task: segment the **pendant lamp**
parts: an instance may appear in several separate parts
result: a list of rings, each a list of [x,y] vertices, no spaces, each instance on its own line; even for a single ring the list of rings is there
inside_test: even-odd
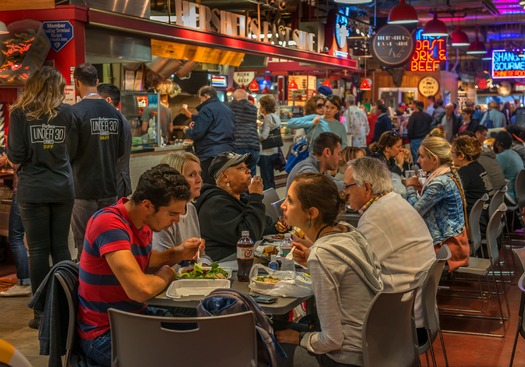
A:
[[[394,6],[391,10],[389,14],[387,24],[414,24],[418,23],[418,18],[417,13],[414,7],[409,4],[406,4],[405,0],[400,0],[398,5]]]
[[[437,14],[434,14],[434,15],[433,19],[427,22],[422,33],[424,36],[441,37],[445,37],[449,35],[448,32],[446,24],[438,19]]]
[[[328,86],[326,87],[332,88],[331,82],[330,82],[329,78],[326,78],[323,83],[324,86]]]
[[[487,53],[487,51],[484,42],[480,41],[478,37],[478,30],[476,27],[476,32],[475,39],[470,44],[466,52],[467,54],[472,55],[482,55]]]
[[[456,29],[451,35],[451,46],[454,47],[466,47],[470,45],[470,42],[467,34],[460,29],[459,24]]]
[[[363,78],[363,79],[360,85],[360,90],[363,91],[367,91],[371,90],[371,86],[367,78]]]
[[[254,92],[259,91],[259,85],[254,78],[250,84],[248,88],[249,90]]]
[[[288,86],[290,90],[294,90],[298,89],[298,86],[294,79],[290,79],[289,86]]]
[[[360,85],[360,90],[363,91],[367,91],[371,90],[371,86],[366,76],[367,69],[366,66],[366,59],[365,57],[364,64],[364,77]]]

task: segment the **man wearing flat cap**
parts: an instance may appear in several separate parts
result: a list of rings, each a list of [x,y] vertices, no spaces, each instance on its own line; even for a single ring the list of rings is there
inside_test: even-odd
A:
[[[204,184],[200,195],[195,204],[198,212],[202,238],[206,240],[206,252],[214,261],[218,261],[236,253],[236,244],[241,236],[241,232],[245,230],[250,231],[250,237],[255,241],[262,239],[262,235],[276,233],[275,224],[270,217],[265,215],[265,206],[263,202],[263,182],[259,176],[251,176],[249,165],[252,158],[250,154],[238,154],[230,152],[220,154],[213,159],[209,168],[209,175],[215,179],[216,186]]]

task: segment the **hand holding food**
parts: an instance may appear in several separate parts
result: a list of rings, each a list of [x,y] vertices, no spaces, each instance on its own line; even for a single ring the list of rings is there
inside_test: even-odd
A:
[[[251,193],[262,194],[264,189],[262,178],[259,176],[255,176],[253,177],[252,177],[250,185],[249,184],[248,189],[249,193]]]
[[[178,252],[179,257],[180,255],[180,260],[195,260],[200,250],[200,254],[204,254],[205,248],[205,239],[193,237],[186,240],[179,246],[174,247],[174,251]]]

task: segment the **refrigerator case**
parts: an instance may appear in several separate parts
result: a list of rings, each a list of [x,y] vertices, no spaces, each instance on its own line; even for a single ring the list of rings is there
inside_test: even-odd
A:
[[[152,93],[128,91],[123,91],[121,97],[121,112],[130,124],[132,135],[132,151],[139,151],[150,150],[163,144],[161,137],[160,124],[159,118],[160,114],[160,95],[156,93]]]

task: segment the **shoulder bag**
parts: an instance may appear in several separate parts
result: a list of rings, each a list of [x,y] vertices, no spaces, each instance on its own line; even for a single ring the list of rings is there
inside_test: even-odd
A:
[[[297,163],[301,162],[308,157],[309,153],[309,148],[311,141],[310,141],[317,126],[317,125],[310,131],[311,132],[294,143],[290,150],[289,154],[287,158],[287,162],[285,170],[288,173],[290,173]],[[308,136],[309,134],[311,134],[309,139]]]
[[[262,149],[266,149],[284,146],[280,130],[280,126],[277,126],[277,127],[270,131],[268,136],[265,140],[261,142],[261,145]],[[274,121],[273,116],[270,115],[270,116],[273,122]]]

